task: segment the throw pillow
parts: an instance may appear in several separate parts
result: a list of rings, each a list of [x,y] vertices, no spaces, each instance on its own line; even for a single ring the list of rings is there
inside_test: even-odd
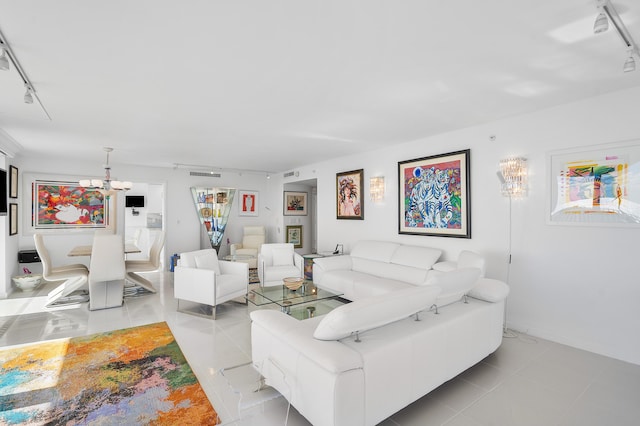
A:
[[[435,303],[437,295],[441,292],[440,288],[432,286],[421,286],[408,288],[377,296],[367,297],[339,307],[328,313],[317,326],[314,332],[314,338],[321,340],[337,340],[347,337],[356,332],[362,332],[388,324],[408,317],[420,311],[430,308]]]
[[[273,266],[289,266],[293,265],[293,253],[288,249],[273,249]]]
[[[206,254],[195,257],[196,268],[201,269],[213,270],[217,276],[221,274],[218,258],[215,255],[211,254]]]

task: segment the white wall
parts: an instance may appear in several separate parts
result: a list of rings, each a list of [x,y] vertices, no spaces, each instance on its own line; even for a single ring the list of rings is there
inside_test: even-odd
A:
[[[640,92],[639,88],[449,133],[382,150],[298,168],[301,179],[318,178],[318,207],[319,251],[332,249],[336,243],[344,243],[347,252],[358,239],[376,239],[443,248],[446,258],[454,259],[462,249],[476,250],[489,258],[487,276],[507,280],[509,234],[509,199],[501,196],[496,173],[500,159],[516,155],[528,158],[530,177],[528,197],[512,203],[512,261],[509,279],[511,294],[509,298],[507,319],[509,327],[538,336],[635,363],[640,364],[640,342],[637,332],[640,327],[640,248],[640,228],[582,227],[554,226],[546,224],[547,182],[547,153],[557,149],[592,145],[640,138]],[[398,161],[471,148],[471,179],[472,239],[402,235],[398,235]],[[365,221],[335,220],[335,173],[360,168],[365,170]],[[385,175],[386,193],[384,203],[374,204],[368,200],[368,177]]]

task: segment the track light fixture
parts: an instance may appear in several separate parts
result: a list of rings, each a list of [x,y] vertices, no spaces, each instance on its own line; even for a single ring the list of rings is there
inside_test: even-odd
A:
[[[631,51],[630,54],[624,64],[623,69],[624,72],[630,72],[635,71],[636,67],[635,60],[633,56]]]
[[[4,48],[0,46],[1,55],[0,56],[0,70],[8,71],[9,69],[9,61],[6,55],[6,52]]]
[[[39,104],[42,110],[48,119],[51,120],[51,117],[39,98],[33,85],[19,62],[10,46],[0,30],[0,70],[9,70],[9,63],[13,64],[13,67],[19,75],[27,89],[23,99],[25,103],[30,104],[34,103],[34,99]]]
[[[609,22],[607,17],[605,13],[601,12],[602,13],[599,13],[595,21],[594,26],[594,33],[597,34],[607,31],[609,27]]]
[[[33,102],[32,90],[29,86],[25,84],[26,90],[24,97],[24,102],[27,104],[32,104]]]
[[[636,44],[610,0],[596,0],[596,5],[599,11],[594,24],[594,33],[597,34],[607,31],[609,27],[609,22],[611,23],[627,48],[629,55],[624,64],[623,69],[624,72],[628,72],[635,71],[635,60],[634,55],[640,58],[640,52],[638,49],[638,45]]]

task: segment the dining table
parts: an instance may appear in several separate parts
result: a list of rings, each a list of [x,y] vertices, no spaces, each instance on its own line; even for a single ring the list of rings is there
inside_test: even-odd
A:
[[[82,256],[91,256],[92,249],[92,245],[81,245],[72,248],[67,255],[71,257]],[[125,255],[127,254],[140,253],[141,249],[134,244],[128,243],[124,247],[124,251]]]

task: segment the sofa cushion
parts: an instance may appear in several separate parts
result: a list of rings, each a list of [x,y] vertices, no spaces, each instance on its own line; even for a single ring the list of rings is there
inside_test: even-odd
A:
[[[463,268],[435,275],[431,275],[426,284],[439,287],[442,291],[438,297],[436,303],[440,307],[457,301],[461,299],[463,295],[467,294],[472,287],[476,284],[480,276],[480,270],[477,268]]]
[[[285,248],[276,248],[278,249],[273,249],[272,253],[273,257],[273,266],[289,266],[294,264],[293,259],[293,253],[289,250]]]
[[[347,337],[356,332],[361,332],[403,319],[429,307],[434,304],[441,289],[434,286],[413,287],[386,294],[363,299],[338,307],[325,316],[314,331],[314,338],[321,340],[337,340]]]
[[[355,277],[353,285],[353,299],[349,300],[358,300],[369,297],[381,295],[413,287],[413,286],[405,281],[395,280],[387,278],[376,277],[370,275],[360,274],[360,276]]]
[[[394,253],[401,244],[396,243],[377,241],[359,241],[354,246],[350,253],[351,257],[358,258],[368,259],[376,261],[389,263],[391,260]]]
[[[400,245],[392,256],[391,263],[428,270],[438,260],[442,253],[442,251],[438,249],[427,247],[412,246],[406,245]]]
[[[214,250],[212,254],[211,252],[201,254],[194,256],[195,264],[196,268],[201,269],[213,270],[217,276],[221,274],[217,256],[215,254]]]
[[[508,296],[510,289],[506,283],[498,280],[486,278],[480,278],[468,293],[468,296],[481,300],[494,303],[503,300]]]
[[[381,262],[360,258],[352,258],[352,269],[355,271],[368,274],[370,276],[374,276],[387,279],[404,281],[416,285],[424,284],[427,277],[427,272],[429,268],[417,268],[398,264]]]

